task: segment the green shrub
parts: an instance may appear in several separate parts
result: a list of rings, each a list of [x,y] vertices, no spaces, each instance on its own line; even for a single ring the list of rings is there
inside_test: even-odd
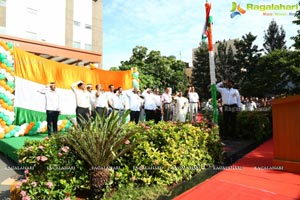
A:
[[[254,140],[258,142],[264,141],[266,139],[271,137],[272,135],[272,115],[271,111],[242,111],[237,114],[236,129],[236,139],[247,139]],[[223,118],[221,114],[219,117],[220,135],[222,135],[224,127]]]
[[[125,200],[123,199],[130,200],[135,200],[139,199],[146,200],[156,200],[162,195],[168,195],[169,193],[167,187],[162,187],[161,185],[157,185],[138,187],[133,187],[133,185],[131,184],[126,186],[125,186],[120,190],[119,191],[114,193],[108,198],[105,199],[112,200]]]
[[[124,128],[124,134],[130,133],[134,132],[133,136],[126,140],[126,145],[138,140],[137,146],[116,160],[111,165],[111,181],[107,183],[106,194],[110,194],[115,190],[130,191],[136,189],[141,191],[137,194],[131,194],[143,197],[151,190],[153,199],[161,190],[164,194],[166,187],[189,179],[194,175],[214,164],[222,162],[222,147],[218,133],[218,127],[208,127],[206,123],[193,124],[185,123],[171,123],[161,122],[155,125],[152,121],[142,124],[128,123]],[[42,141],[26,141],[25,146],[18,151],[19,158],[23,165],[29,167],[33,170],[26,171],[26,176],[20,188],[24,196],[29,196],[33,199],[64,199],[66,198],[75,199],[76,191],[83,189],[89,190],[89,167],[75,152],[73,148],[67,146],[63,135],[57,135]],[[136,199],[134,195],[127,199]],[[118,192],[114,198],[118,200]]]
[[[134,183],[138,185],[149,185],[153,184],[168,185],[189,179],[195,174],[217,162],[221,162],[222,158],[222,148],[218,134],[218,129],[216,127],[212,129],[207,127],[205,123],[197,124],[197,126],[187,123],[172,123],[162,122],[155,124],[151,122],[147,122],[146,124],[135,125],[134,123],[127,127],[136,131],[135,137],[145,137],[143,141],[138,144],[134,150],[120,158],[113,164],[120,167],[120,169],[116,171],[114,181],[119,186],[126,185],[130,183]]]
[[[259,142],[269,138],[272,136],[272,117],[271,112],[253,111],[246,112],[244,111],[245,112],[240,112],[237,117],[237,135],[239,138],[246,139],[253,139]]]
[[[82,160],[80,160],[77,156],[65,143],[60,137],[53,136],[40,141],[26,141],[23,147],[18,150],[19,161],[24,165],[25,171],[25,178],[20,187],[22,197],[30,196],[31,200],[38,199],[36,200],[51,199],[64,199],[70,197],[75,197],[75,193],[77,189],[88,187],[88,173],[87,168]]]

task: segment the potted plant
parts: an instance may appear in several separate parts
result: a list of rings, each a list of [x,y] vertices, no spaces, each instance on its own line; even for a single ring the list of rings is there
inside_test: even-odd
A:
[[[102,115],[96,115],[96,117],[84,123],[81,127],[75,126],[70,129],[66,135],[66,141],[69,146],[74,149],[84,161],[88,164],[90,172],[89,173],[90,180],[91,198],[101,198],[104,194],[103,190],[110,179],[110,175],[111,163],[125,153],[136,144],[136,141],[130,141],[130,137],[135,133],[125,131],[124,127],[126,124],[126,119],[130,112],[129,110],[124,112],[124,115],[119,115],[119,113],[114,111],[107,117],[104,115],[105,110]]]

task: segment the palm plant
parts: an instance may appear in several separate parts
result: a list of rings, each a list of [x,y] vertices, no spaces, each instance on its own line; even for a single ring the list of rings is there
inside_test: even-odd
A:
[[[81,127],[75,126],[69,130],[66,139],[67,144],[77,152],[84,161],[89,165],[90,171],[90,185],[92,194],[92,198],[97,197],[99,198],[103,196],[103,189],[106,183],[109,182],[110,174],[110,163],[125,153],[136,144],[136,141],[129,141],[130,138],[135,132],[127,132],[123,129],[126,124],[126,119],[130,111],[125,111],[124,115],[120,116],[118,112],[113,112],[107,117],[104,115],[105,111],[101,115],[97,115],[94,119],[85,122]]]

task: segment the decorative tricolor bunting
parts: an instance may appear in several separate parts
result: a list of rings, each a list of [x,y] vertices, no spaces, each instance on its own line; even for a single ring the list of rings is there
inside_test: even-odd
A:
[[[75,97],[71,89],[71,84],[79,80],[95,85],[101,83],[104,89],[108,89],[108,85],[112,84],[116,87],[122,86],[124,90],[132,88],[133,83],[132,70],[122,71],[109,71],[98,69],[92,67],[88,68],[63,64],[40,57],[13,46],[11,42],[1,42],[0,45],[0,138],[18,137],[26,134],[31,135],[47,131],[47,126],[45,110],[45,97],[39,91],[52,81],[56,82],[57,90],[61,95],[61,102],[62,108],[58,123],[58,129],[64,131],[68,129],[71,125],[71,121],[75,116],[75,108],[76,106]]]

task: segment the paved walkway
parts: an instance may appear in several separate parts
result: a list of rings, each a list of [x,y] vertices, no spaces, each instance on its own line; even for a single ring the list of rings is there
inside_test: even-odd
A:
[[[20,175],[23,171],[18,171],[18,166],[10,159],[1,153],[0,154],[0,200],[9,200],[10,194],[10,186]]]

